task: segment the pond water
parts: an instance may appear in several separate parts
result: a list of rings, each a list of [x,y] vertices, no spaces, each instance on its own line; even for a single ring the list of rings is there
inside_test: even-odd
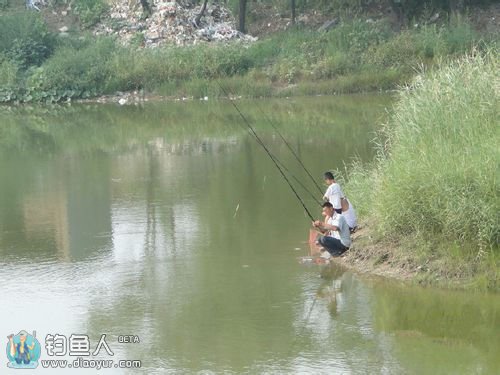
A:
[[[91,354],[86,360],[141,360],[141,369],[105,368],[101,373],[188,374],[193,373],[442,374],[495,374],[500,367],[500,296],[408,287],[397,282],[359,276],[337,267],[322,268],[300,264],[297,259],[308,254],[309,218],[264,151],[254,140],[229,102],[210,102],[150,103],[142,106],[76,105],[66,107],[0,108],[0,334],[7,349],[7,336],[23,330],[36,333],[44,359],[76,360],[70,353],[70,335],[88,335]],[[296,151],[319,184],[324,170],[341,169],[355,157],[368,161],[373,158],[373,133],[384,120],[392,98],[385,96],[348,96],[259,101],[241,101],[237,103],[270,150],[317,199],[320,195],[271,126],[275,125]],[[47,356],[47,335],[66,335],[67,341],[60,341],[59,356]],[[291,179],[308,208],[319,218],[320,211],[313,197]],[[91,369],[46,369],[40,364],[37,373],[96,373]],[[103,334],[113,356],[104,350],[92,355]],[[8,362],[0,347],[0,373],[18,373],[4,366]],[[119,336],[130,336],[141,342],[125,343]]]

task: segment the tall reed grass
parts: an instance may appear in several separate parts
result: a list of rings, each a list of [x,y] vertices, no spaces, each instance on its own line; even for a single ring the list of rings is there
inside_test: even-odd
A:
[[[476,256],[489,251],[497,252],[500,238],[500,205],[498,181],[500,160],[499,135],[499,112],[500,88],[498,50],[492,49],[484,53],[473,53],[435,72],[417,76],[412,84],[400,91],[400,98],[395,106],[390,120],[384,127],[379,139],[378,161],[368,167],[357,165],[352,169],[346,188],[361,213],[376,223],[378,232],[390,238],[403,238],[407,236],[416,236],[427,241],[427,251],[432,254],[438,242],[445,242],[463,248],[475,249]]]

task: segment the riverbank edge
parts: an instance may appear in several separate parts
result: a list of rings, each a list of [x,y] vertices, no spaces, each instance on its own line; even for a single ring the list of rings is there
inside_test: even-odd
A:
[[[413,80],[414,74],[407,74],[394,70],[388,70],[384,72],[357,75],[351,74],[319,82],[312,80],[305,80],[292,84],[282,84],[265,80],[250,81],[241,76],[227,77],[223,79],[198,79],[176,82],[175,88],[163,88],[120,91],[84,98],[74,97],[76,98],[66,97],[54,102],[50,98],[46,101],[35,101],[14,100],[7,102],[0,102],[0,104],[10,106],[14,105],[39,103],[45,104],[86,103],[118,103],[122,105],[139,104],[147,102],[169,102],[180,101],[245,99],[280,98],[348,95],[357,94],[379,94],[395,92],[398,88]]]
[[[160,95],[154,92],[146,93],[136,91],[122,92],[83,99],[76,99],[68,101],[65,103],[86,104],[110,104],[117,103],[121,105],[141,105],[148,102],[158,103],[159,102],[167,102],[212,101],[242,100],[265,99],[283,99],[301,97],[334,97],[340,95],[367,95],[371,94],[376,95],[385,94],[389,95],[397,92],[397,88],[385,89],[362,90],[358,91],[335,93],[317,93],[305,94],[296,90],[295,92],[291,86],[289,91],[287,91],[287,95],[278,94],[266,96],[261,96],[245,95],[237,93],[231,93],[229,97],[224,95],[209,97],[210,96],[187,95]],[[29,105],[33,103],[20,102],[19,105]],[[14,103],[5,103],[4,106],[12,106]],[[63,102],[56,104],[65,104]]]
[[[481,261],[472,262],[464,269],[463,264],[455,267],[449,267],[453,259],[443,256],[428,257],[424,259],[403,250],[408,244],[389,241],[376,235],[374,229],[367,222],[363,222],[357,232],[352,235],[353,243],[350,249],[340,257],[331,258],[334,264],[344,267],[364,276],[376,276],[399,281],[409,284],[446,289],[500,293],[498,270],[490,267],[490,278],[484,279],[484,267],[489,267],[483,262],[480,272],[476,269]]]

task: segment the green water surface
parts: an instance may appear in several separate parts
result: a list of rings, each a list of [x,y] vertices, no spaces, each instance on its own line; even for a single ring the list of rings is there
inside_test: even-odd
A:
[[[323,269],[299,263],[298,258],[307,255],[310,220],[266,154],[250,135],[230,102],[195,102],[147,103],[141,106],[95,105],[0,108],[0,340],[21,330],[34,331],[42,346],[42,359],[49,359],[43,343],[47,334],[88,334],[93,350],[104,333],[115,356],[103,353],[87,359],[141,360],[142,368],[133,370],[111,368],[100,373],[189,374],[262,374],[304,373],[313,374],[496,374],[500,366],[500,300],[498,296],[417,288],[390,281],[362,277],[336,267]],[[369,162],[374,156],[373,133],[384,120],[392,98],[385,96],[349,96],[237,102],[273,154],[313,193],[313,198],[291,179],[312,214],[321,217],[316,201],[321,195],[296,162],[270,123],[277,126],[320,184],[323,171],[344,168],[355,156]],[[97,373],[89,369],[45,369],[40,366],[34,373]],[[0,373],[19,373],[6,367],[7,359],[0,347]],[[140,343],[119,343],[118,335],[137,335]],[[67,354],[56,359],[75,360]]]

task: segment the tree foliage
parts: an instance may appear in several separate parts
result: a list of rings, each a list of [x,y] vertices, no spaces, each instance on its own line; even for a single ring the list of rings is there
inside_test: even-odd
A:
[[[48,30],[47,26],[39,14],[34,12],[20,12],[22,13],[10,14],[0,16],[0,54],[17,63],[21,69],[25,69],[33,65],[38,65],[42,64],[44,60],[52,54],[55,46],[55,36]]]

